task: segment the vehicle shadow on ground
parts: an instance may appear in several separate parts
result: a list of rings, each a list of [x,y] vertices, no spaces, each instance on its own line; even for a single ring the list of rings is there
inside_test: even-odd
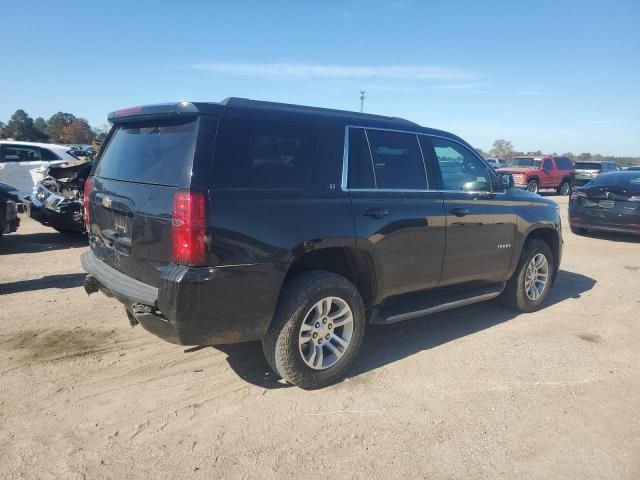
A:
[[[424,350],[430,349],[454,340],[490,328],[520,315],[503,307],[495,300],[387,326],[375,325],[368,326],[361,352],[347,377],[353,377],[384,366]],[[212,347],[225,353],[230,367],[245,381],[264,388],[280,388],[289,386],[273,374],[263,356],[260,343],[252,342],[243,344]],[[597,280],[577,273],[560,270],[554,287],[543,305],[544,309],[565,300],[579,298],[585,292],[593,288]],[[204,347],[195,347],[192,351]]]
[[[0,256],[13,254],[34,253],[84,247],[88,246],[88,241],[86,236],[80,233],[74,234],[73,233],[65,234],[51,230],[51,232],[43,232],[26,234],[16,233],[5,235],[0,240]]]
[[[595,231],[591,231],[587,233],[580,236],[593,239],[600,240],[604,240],[618,242],[623,243],[640,244],[640,236],[636,236],[631,234],[626,234],[613,232]]]
[[[79,287],[83,285],[84,279],[87,273],[72,273],[68,274],[60,274],[44,276],[40,278],[0,284],[0,295],[5,295],[38,290],[51,288],[64,289]]]

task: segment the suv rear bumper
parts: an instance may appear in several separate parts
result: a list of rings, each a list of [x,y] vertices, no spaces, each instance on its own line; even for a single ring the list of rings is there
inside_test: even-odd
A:
[[[81,255],[81,264],[88,274],[85,280],[85,290],[89,294],[101,291],[124,304],[131,323],[139,323],[148,331],[169,342],[184,345],[203,345],[236,343],[261,339],[264,335],[272,318],[283,277],[272,264],[263,264],[221,267],[192,267],[170,264],[163,269],[159,288],[143,283],[120,272],[99,259],[91,251]]]

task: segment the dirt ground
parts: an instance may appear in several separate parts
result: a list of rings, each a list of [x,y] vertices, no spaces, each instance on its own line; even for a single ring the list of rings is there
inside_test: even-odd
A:
[[[557,284],[541,312],[516,315],[491,302],[391,326],[369,328],[363,350],[349,378],[338,385],[311,393],[279,383],[268,370],[258,344],[187,348],[165,343],[140,328],[130,328],[121,305],[99,293],[88,298],[82,288],[83,274],[78,257],[86,248],[83,237],[66,237],[25,218],[18,233],[6,236],[0,243],[0,477],[44,479],[158,478],[297,478],[316,475],[333,478],[538,479],[639,479],[640,475],[640,240],[616,235],[574,236],[566,223],[566,198],[552,197],[560,203],[564,216],[565,251]]]

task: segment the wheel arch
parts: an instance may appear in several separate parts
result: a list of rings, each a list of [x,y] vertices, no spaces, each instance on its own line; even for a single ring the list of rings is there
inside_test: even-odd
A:
[[[539,226],[533,226],[526,235],[522,244],[522,248],[521,252],[523,251],[527,243],[532,239],[539,239],[547,244],[553,256],[553,281],[555,281],[559,268],[561,240],[559,232],[554,228],[547,226],[541,225]]]
[[[323,270],[343,276],[355,286],[361,296],[366,310],[374,304],[377,294],[377,279],[375,265],[373,259],[369,253],[359,248],[346,246],[331,246],[324,248],[316,249],[300,253],[294,257],[288,266],[284,281],[285,282],[294,276],[302,272],[312,270]]]

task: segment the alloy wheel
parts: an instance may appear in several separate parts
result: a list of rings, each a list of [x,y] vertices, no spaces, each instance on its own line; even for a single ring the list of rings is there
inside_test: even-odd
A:
[[[525,291],[528,298],[533,301],[538,300],[545,290],[549,280],[549,263],[545,255],[540,252],[532,257],[527,267],[525,278]]]
[[[354,327],[353,314],[348,304],[339,297],[326,297],[315,304],[308,312],[304,319],[299,332],[299,352],[306,365],[315,370],[324,370],[336,364],[346,352],[353,336]]]

